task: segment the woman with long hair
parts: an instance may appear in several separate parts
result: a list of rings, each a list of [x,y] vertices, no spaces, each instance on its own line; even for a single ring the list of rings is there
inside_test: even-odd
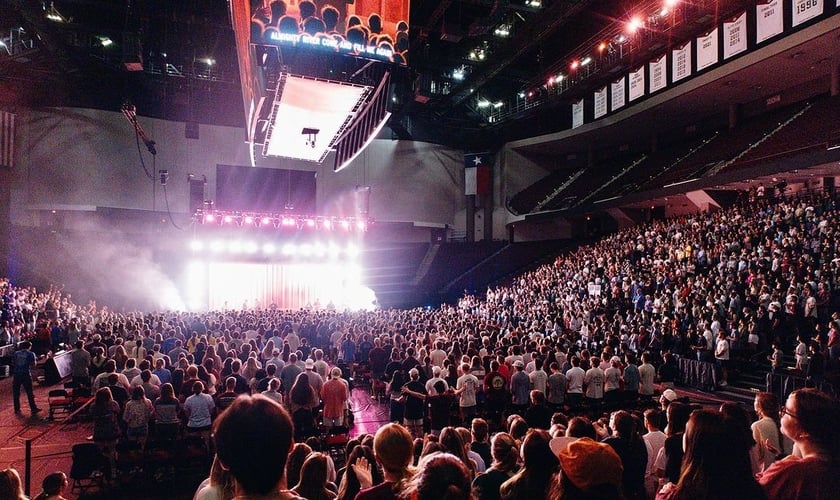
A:
[[[27,500],[27,497],[25,496],[22,482],[18,472],[13,468],[9,468],[0,470],[0,498],[12,500]]]
[[[370,447],[362,445],[356,445],[348,455],[347,462],[347,466],[343,472],[338,491],[338,500],[353,500],[361,488],[360,482],[353,469],[353,467],[359,459],[365,458],[369,464],[375,463],[373,451]],[[383,480],[382,473],[378,467],[371,468],[372,480],[372,485],[379,485]]]
[[[687,500],[704,499],[727,500],[754,499],[759,500],[768,498],[752,474],[749,453],[750,444],[745,438],[744,433],[740,428],[740,423],[716,411],[710,410],[697,410],[692,413],[686,426],[685,435],[685,451],[679,480],[676,484],[670,483],[665,485],[657,495],[657,500]]]
[[[141,450],[145,449],[149,431],[149,424],[153,417],[154,413],[154,408],[152,402],[145,396],[145,392],[142,386],[137,386],[132,389],[131,399],[126,403],[122,418],[126,424],[126,436],[128,440],[133,441],[139,444]]]
[[[403,371],[398,369],[393,372],[390,381],[386,386],[386,393],[389,397],[389,421],[399,423],[403,422],[405,410],[405,400],[406,396],[402,394],[402,388],[406,381]]]
[[[837,473],[840,468],[840,401],[816,389],[801,389],[791,393],[781,411],[781,432],[792,440],[802,457],[790,456],[776,461],[759,476],[759,481],[769,497],[775,499],[811,499],[834,498],[840,490],[840,477]]]
[[[304,408],[311,411],[319,405],[319,397],[312,386],[310,385],[309,378],[304,371],[296,377],[295,381],[290,390],[290,412],[293,416],[297,410]]]
[[[448,426],[443,429],[441,433],[438,441],[444,452],[454,455],[466,465],[470,473],[470,483],[475,476],[477,471],[476,463],[467,455],[466,445],[460,434],[455,427]]]
[[[155,432],[158,438],[169,439],[173,439],[180,434],[182,408],[179,400],[175,395],[174,388],[171,383],[166,383],[161,386],[161,394],[153,403],[155,415]]]
[[[329,483],[328,478],[328,457],[323,453],[315,452],[309,454],[303,464],[301,469],[299,483],[291,490],[300,496],[309,500],[334,500],[336,497],[336,493],[328,488]]]
[[[300,482],[302,467],[308,456],[314,452],[311,447],[304,443],[295,443],[289,453],[285,466],[285,471],[287,486],[295,486]]]
[[[530,429],[524,438],[521,449],[523,468],[500,486],[500,499],[507,500],[538,498],[549,498],[549,492],[554,488],[559,467],[558,457],[552,451],[549,445],[551,438],[547,431],[539,429]]]
[[[614,432],[612,436],[603,441],[612,447],[621,459],[623,467],[622,481],[624,494],[628,500],[633,499],[644,499],[646,495],[644,484],[644,478],[648,459],[647,448],[639,433],[637,421],[629,412],[623,410],[613,413],[611,426]]]
[[[778,397],[774,393],[768,392],[760,392],[755,395],[754,409],[759,419],[750,425],[753,437],[759,446],[761,459],[760,463],[762,471],[771,465],[780,451],[791,453],[792,442],[782,434],[781,429],[780,406]],[[764,443],[770,443],[769,447]]]
[[[479,500],[500,500],[500,486],[509,479],[519,470],[519,449],[513,437],[506,433],[498,433],[492,438],[491,443],[492,464],[485,472],[476,476],[472,483]]]
[[[116,473],[115,462],[115,447],[120,434],[119,418],[120,412],[119,404],[114,400],[111,392],[108,387],[104,387],[97,390],[95,397],[92,411],[94,419],[93,440],[108,459],[110,468],[110,477],[114,478]]]
[[[753,437],[750,427],[751,423],[751,418],[748,412],[740,403],[731,402],[722,403],[719,411],[736,425],[737,430],[743,433],[743,441],[749,445],[749,455],[753,476],[762,470],[762,465],[761,450],[758,443]]]

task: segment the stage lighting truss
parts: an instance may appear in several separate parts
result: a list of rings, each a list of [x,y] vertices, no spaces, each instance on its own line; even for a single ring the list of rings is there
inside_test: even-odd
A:
[[[287,242],[265,241],[213,238],[197,238],[190,240],[188,246],[193,255],[206,257],[216,260],[251,260],[255,259],[273,261],[282,260],[304,262],[349,261],[356,261],[362,251],[357,243],[349,242],[322,241],[317,240],[298,242]]]
[[[212,210],[197,210],[194,215],[194,219],[201,225],[252,228],[274,229],[294,231],[311,231],[361,234],[367,231],[371,223],[368,218],[356,217],[340,217],[318,216],[247,212]]]

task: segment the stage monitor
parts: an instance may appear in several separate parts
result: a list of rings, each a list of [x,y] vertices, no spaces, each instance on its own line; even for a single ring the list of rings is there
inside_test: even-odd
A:
[[[315,172],[294,170],[224,165],[218,164],[216,170],[216,194],[215,207],[220,210],[287,213],[305,215],[316,214],[316,187]]]
[[[295,0],[280,1],[260,0],[252,3],[251,32],[251,43],[261,45],[275,45],[281,47],[295,47],[307,50],[324,51],[375,60],[407,64],[409,16],[410,2],[406,0]]]

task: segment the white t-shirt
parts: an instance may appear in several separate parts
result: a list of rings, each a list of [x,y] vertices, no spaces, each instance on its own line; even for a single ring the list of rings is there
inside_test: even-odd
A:
[[[465,374],[457,379],[456,390],[461,391],[463,388],[463,392],[460,392],[459,407],[469,407],[476,406],[476,393],[479,383],[477,378],[471,374]]]
[[[584,370],[579,367],[573,367],[566,372],[567,384],[568,389],[567,393],[583,394],[583,385],[585,374]]]

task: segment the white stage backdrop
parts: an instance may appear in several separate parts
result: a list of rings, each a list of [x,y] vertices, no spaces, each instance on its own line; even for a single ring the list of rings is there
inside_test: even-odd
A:
[[[325,308],[331,304],[338,309],[370,309],[375,299],[371,290],[360,285],[361,271],[358,266],[345,263],[289,264],[194,262],[188,269],[189,281],[188,290],[189,300],[195,307],[205,300],[209,310],[219,310],[235,308],[256,309],[267,309],[274,303],[278,309],[297,309],[305,307]],[[206,293],[206,300],[199,297]]]

